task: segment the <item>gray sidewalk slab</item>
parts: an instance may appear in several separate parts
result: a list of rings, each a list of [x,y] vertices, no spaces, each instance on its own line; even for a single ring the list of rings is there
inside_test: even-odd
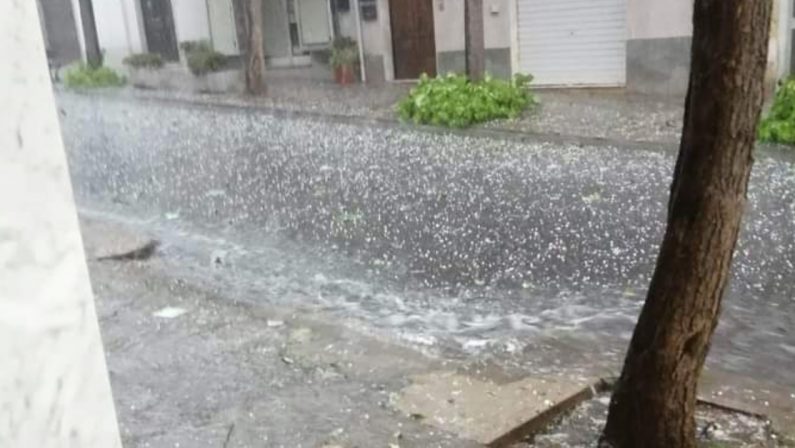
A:
[[[653,97],[627,93],[620,89],[570,89],[560,90],[535,90],[541,104],[514,120],[500,120],[476,126],[476,128],[524,133],[654,143],[676,143],[680,134],[683,100],[678,98]],[[357,117],[389,121],[398,121],[394,106],[411,90],[412,83],[357,84],[346,86],[339,86],[328,80],[302,76],[300,71],[279,70],[268,74],[268,94],[258,98],[234,94],[204,94],[159,90],[141,90],[130,87],[105,91],[118,95],[216,105],[233,105],[335,116]]]

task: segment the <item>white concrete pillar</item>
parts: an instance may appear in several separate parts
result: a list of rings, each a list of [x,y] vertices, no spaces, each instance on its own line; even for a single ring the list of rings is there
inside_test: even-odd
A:
[[[0,189],[0,345],[0,446],[12,448],[36,447],[117,448],[121,446],[77,218],[35,4],[29,0],[2,0],[0,4],[0,52],[6,59],[0,68]]]

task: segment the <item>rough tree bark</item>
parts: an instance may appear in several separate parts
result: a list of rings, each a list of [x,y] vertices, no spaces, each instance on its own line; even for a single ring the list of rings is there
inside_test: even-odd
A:
[[[98,40],[94,14],[92,0],[79,0],[80,15],[83,33],[85,48],[86,64],[92,67],[98,67],[102,65],[102,56]]]
[[[483,6],[483,0],[464,0],[465,12],[465,38],[466,60],[466,69],[469,79],[473,81],[477,81],[482,79],[485,73],[485,56]]]
[[[248,93],[255,95],[262,95],[266,93],[266,86],[264,80],[265,66],[264,55],[262,0],[243,0],[244,8],[246,39],[246,53],[245,76],[246,89]]]
[[[694,0],[691,71],[685,108],[684,127],[670,195],[667,227],[646,300],[630,344],[621,376],[614,390],[600,446],[623,448],[690,448],[696,446],[694,414],[697,384],[717,322],[744,208],[758,121],[763,101],[763,90],[772,0]]]

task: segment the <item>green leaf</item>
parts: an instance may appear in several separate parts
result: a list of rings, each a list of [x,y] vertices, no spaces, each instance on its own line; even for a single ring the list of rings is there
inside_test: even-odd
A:
[[[431,79],[426,75],[421,76],[420,81],[398,105],[398,109],[401,119],[421,123],[439,125],[450,127],[465,127],[482,122],[502,118],[516,118],[527,108],[537,104],[536,97],[526,88],[532,78],[528,75],[517,75],[510,81],[504,81],[487,76],[480,82],[472,83],[464,75],[448,74]]]

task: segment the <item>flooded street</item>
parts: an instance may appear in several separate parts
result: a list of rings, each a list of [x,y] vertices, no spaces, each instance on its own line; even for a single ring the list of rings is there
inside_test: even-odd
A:
[[[162,240],[164,257],[173,259],[181,275],[211,284],[243,300],[321,310],[368,330],[453,356],[491,357],[526,370],[555,371],[555,351],[544,357],[544,348],[565,347],[582,354],[579,364],[619,361],[640,307],[661,236],[674,152],[479,138],[460,134],[431,133],[402,127],[347,124],[298,117],[278,117],[253,110],[196,106],[59,92],[57,96],[76,198],[84,214],[111,217],[148,229]],[[795,286],[792,275],[795,262],[795,165],[783,156],[758,155],[749,194],[749,207],[734,264],[734,276],[708,362],[713,366],[787,387],[795,387]]]

